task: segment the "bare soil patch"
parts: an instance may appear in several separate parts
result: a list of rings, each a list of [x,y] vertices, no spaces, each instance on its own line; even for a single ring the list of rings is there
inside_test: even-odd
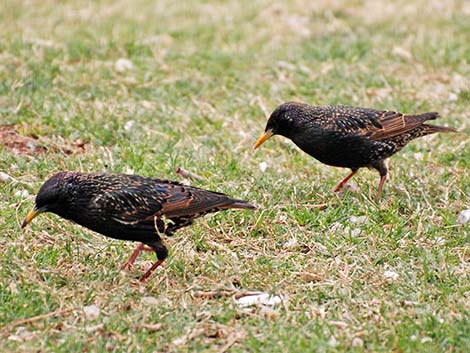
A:
[[[61,153],[68,155],[75,153],[81,153],[85,151],[87,144],[80,140],[71,141],[59,136],[38,136],[33,134],[27,135],[23,135],[19,133],[17,127],[13,125],[0,125],[0,144],[9,152],[16,155],[31,155],[42,154],[47,152],[56,153]]]

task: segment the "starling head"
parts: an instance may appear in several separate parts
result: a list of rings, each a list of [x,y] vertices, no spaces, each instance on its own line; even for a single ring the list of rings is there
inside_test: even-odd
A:
[[[31,222],[35,217],[44,212],[52,212],[60,215],[73,201],[75,193],[76,186],[71,178],[72,173],[62,172],[54,175],[43,184],[36,197],[34,208],[29,212],[21,226],[23,228]]]
[[[299,129],[303,120],[304,120],[306,104],[295,102],[289,102],[281,105],[274,110],[268,121],[264,132],[255,143],[254,149],[256,149],[272,136],[277,134],[282,136],[289,137]]]

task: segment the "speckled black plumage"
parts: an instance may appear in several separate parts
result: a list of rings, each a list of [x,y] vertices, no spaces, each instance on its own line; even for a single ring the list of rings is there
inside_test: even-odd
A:
[[[397,112],[344,106],[313,106],[303,103],[290,102],[280,105],[271,115],[266,125],[265,134],[257,141],[256,148],[272,135],[278,134],[289,138],[301,149],[321,162],[333,166],[350,168],[353,172],[335,188],[337,192],[344,184],[359,168],[368,167],[377,169],[382,177],[379,186],[379,195],[387,174],[387,170],[384,161],[404,147],[407,143],[416,138],[438,132],[453,132],[457,130],[450,128],[425,124],[426,121],[436,119],[439,114],[435,112],[413,115],[402,114]]]
[[[190,225],[193,220],[205,214],[222,210],[234,208],[245,209],[254,209],[255,207],[245,201],[233,199],[224,194],[205,190],[162,179],[142,177],[135,175],[113,174],[88,174],[76,172],[61,172],[48,179],[41,187],[36,198],[35,209],[41,212],[51,212],[111,238],[141,242],[147,245],[156,252],[158,260],[163,261],[168,255],[167,249],[160,238],[160,234],[171,235],[179,228]],[[140,251],[145,250],[141,245],[133,255],[133,259],[126,264],[130,266]],[[38,212],[32,216],[28,216],[25,226]],[[149,273],[142,277],[148,277]]]

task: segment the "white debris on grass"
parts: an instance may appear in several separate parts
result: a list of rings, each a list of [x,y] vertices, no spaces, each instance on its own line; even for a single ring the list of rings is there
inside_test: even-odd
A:
[[[362,232],[362,230],[358,228],[356,228],[350,231],[352,232],[350,233],[352,237],[356,237],[360,235]]]
[[[367,222],[368,221],[368,217],[364,215],[362,216],[351,216],[350,219],[350,223],[357,224],[363,224]]]
[[[448,101],[450,102],[454,102],[458,100],[458,95],[456,93],[452,92],[450,93],[449,93],[448,97]]]
[[[237,298],[235,301],[238,305],[242,307],[246,307],[260,305],[270,306],[274,306],[282,302],[285,298],[281,295],[274,295],[267,293],[262,292],[262,293],[251,294]]]
[[[386,279],[394,281],[398,279],[399,278],[399,274],[393,271],[387,270],[388,271],[384,271],[383,275]]]
[[[0,182],[14,181],[17,180],[6,173],[2,172],[0,172]]]
[[[298,240],[297,239],[293,237],[294,238],[290,238],[287,242],[284,243],[284,248],[291,248],[295,247],[298,243]]]
[[[401,47],[395,46],[392,50],[392,54],[396,56],[402,58],[400,59],[411,60],[412,58],[412,54],[407,50]]]
[[[361,338],[357,337],[354,337],[351,343],[352,348],[353,347],[362,347],[364,344],[363,340]]]
[[[143,297],[142,300],[142,304],[154,306],[161,304],[161,303],[158,299],[154,297],[149,297]]]
[[[100,323],[100,324],[88,326],[85,327],[85,331],[88,333],[92,333],[98,331],[103,330],[105,325],[104,323]]]
[[[19,190],[17,191],[13,194],[17,197],[28,198],[26,197],[30,196],[29,192],[26,190]]]
[[[130,120],[125,123],[124,128],[127,132],[128,131],[132,130],[133,126],[134,126],[135,122],[134,120]]]
[[[99,317],[100,313],[100,310],[98,306],[96,305],[88,305],[90,306],[86,306],[82,309],[84,309],[85,317],[88,320],[95,320]]]
[[[15,334],[10,335],[7,339],[10,341],[13,341],[22,342],[30,339],[33,338],[33,334],[23,326],[19,326],[16,331]]]
[[[141,101],[141,104],[143,108],[150,110],[155,108],[155,104],[152,102],[146,100],[142,100],[144,101]]]
[[[260,164],[259,162],[259,169],[262,171],[260,172],[265,172],[268,166],[269,165],[265,162],[261,162]]]
[[[470,209],[467,209],[460,212],[457,219],[457,223],[461,224],[465,224],[470,222]]]
[[[133,69],[133,63],[129,59],[123,58],[119,58],[115,63],[115,70],[121,73],[126,71],[129,70]]]
[[[333,348],[337,347],[338,345],[339,347],[339,343],[337,339],[333,336],[331,336],[328,342],[328,345]]]

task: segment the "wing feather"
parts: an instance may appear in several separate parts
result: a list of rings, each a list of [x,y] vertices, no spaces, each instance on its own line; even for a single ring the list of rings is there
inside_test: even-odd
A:
[[[233,199],[224,194],[187,186],[179,183],[161,179],[134,178],[125,183],[108,188],[105,192],[101,193],[92,200],[89,206],[95,209],[102,219],[111,218],[122,224],[133,224],[154,222],[155,218],[163,218],[174,219],[183,218],[188,220],[196,218],[206,213],[229,208],[253,208],[255,207],[241,200]]]
[[[165,200],[162,210],[158,213],[170,218],[175,217],[182,217],[202,214],[214,210],[226,208],[233,203],[234,200],[223,194],[194,188],[176,188],[170,197]]]
[[[142,186],[137,189],[135,188],[117,189],[99,195],[93,199],[90,206],[102,212],[95,212],[100,214],[105,218],[109,217],[123,224],[134,224],[151,219],[162,209],[163,199],[163,195],[150,188],[143,188]]]
[[[329,116],[328,122],[324,127],[329,130],[335,131],[346,135],[363,136],[371,140],[380,140],[393,138],[406,133],[422,125],[425,121],[438,118],[438,114],[434,112],[417,115],[408,115],[393,111],[389,111],[370,109],[341,106],[325,107],[326,112]]]

